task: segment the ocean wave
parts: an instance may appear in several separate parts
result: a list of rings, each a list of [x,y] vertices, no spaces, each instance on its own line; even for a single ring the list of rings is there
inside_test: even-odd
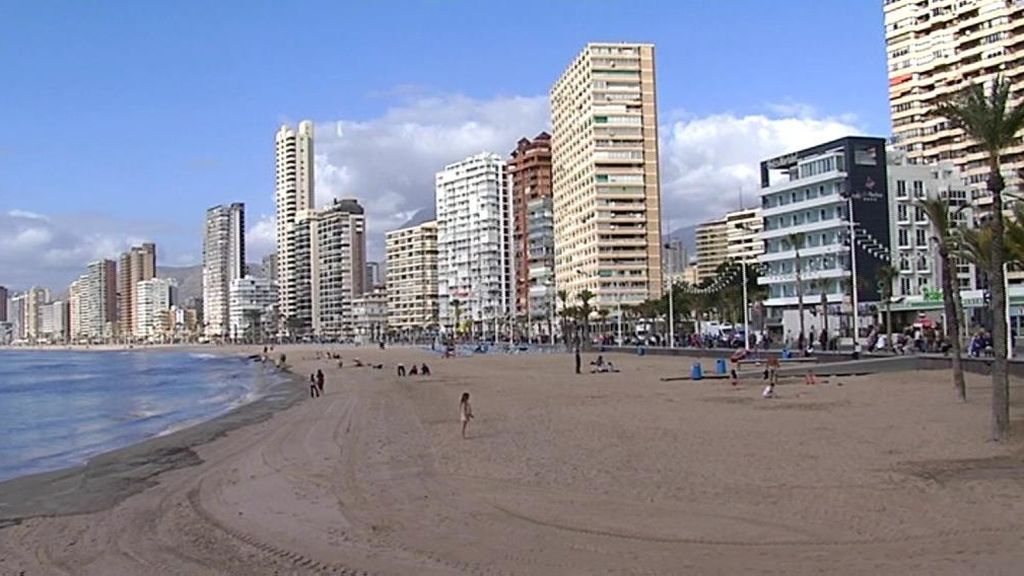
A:
[[[205,353],[190,353],[189,356],[193,358],[206,360],[211,359],[215,359],[221,357],[221,356],[215,354]]]

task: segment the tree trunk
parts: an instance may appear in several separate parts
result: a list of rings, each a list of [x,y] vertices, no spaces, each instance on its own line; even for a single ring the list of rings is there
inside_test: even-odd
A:
[[[991,309],[993,317],[993,344],[994,360],[992,366],[992,439],[999,442],[1009,437],[1009,393],[1007,371],[1007,328],[1005,315],[1007,294],[1004,285],[1004,239],[1003,202],[1002,197],[1003,181],[1000,171],[999,159],[997,153],[990,159],[990,169],[989,188],[992,193],[993,205],[992,239],[991,243],[992,269],[989,274],[990,279]]]
[[[886,299],[885,311],[886,317],[886,342],[888,351],[894,350],[892,339],[892,326],[891,307],[892,297],[890,293]]]
[[[939,252],[941,269],[944,311],[946,316],[946,327],[952,355],[953,382],[959,400],[966,401],[966,390],[961,358],[961,352],[959,318],[957,314],[956,297],[948,249],[945,245],[940,245]]]
[[[798,347],[801,347],[801,353],[805,349],[806,343],[803,301],[803,292],[801,278],[801,271],[799,251],[795,251],[796,292],[798,299],[799,329],[799,334],[797,338]]]

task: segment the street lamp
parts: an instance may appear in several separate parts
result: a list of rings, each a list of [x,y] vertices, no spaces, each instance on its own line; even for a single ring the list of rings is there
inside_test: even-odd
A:
[[[853,327],[853,348],[855,353],[859,352],[859,309],[858,294],[857,271],[855,225],[853,207],[853,193],[848,191],[847,196],[848,220],[850,247],[851,275],[851,295]]]
[[[741,257],[742,288],[743,310],[744,334],[744,348],[748,353],[750,349],[749,319],[748,296],[747,261],[747,254],[745,250]],[[748,227],[743,223],[737,223],[735,228],[746,231],[756,233],[757,231]]]
[[[668,319],[669,338],[668,348],[674,348],[675,339],[674,336],[674,287],[675,279],[674,275],[670,275],[669,281],[668,298]],[[677,249],[669,243],[665,243],[664,248],[670,252]]]

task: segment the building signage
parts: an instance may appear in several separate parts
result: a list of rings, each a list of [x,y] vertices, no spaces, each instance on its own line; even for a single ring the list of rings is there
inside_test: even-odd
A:
[[[794,165],[798,160],[798,153],[792,153],[767,160],[765,165],[770,169],[777,169]]]
[[[884,193],[876,190],[876,182],[868,175],[861,186],[853,191],[852,195],[853,199],[868,202],[875,202],[884,199]]]

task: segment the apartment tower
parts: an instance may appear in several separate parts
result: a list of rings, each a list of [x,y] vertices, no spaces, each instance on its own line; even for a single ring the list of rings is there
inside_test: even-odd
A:
[[[243,203],[234,203],[212,207],[207,211],[203,249],[203,315],[206,328],[205,333],[207,337],[222,338],[229,336],[229,310],[230,296],[229,291],[231,281],[245,276],[245,216]]]
[[[1024,43],[1024,2],[1010,0],[885,0],[884,9],[890,104],[894,146],[907,153],[909,164],[935,164],[941,161],[951,161],[978,197],[984,199],[988,171],[985,152],[979,144],[966,138],[962,130],[952,127],[946,119],[932,114],[938,104],[968,85],[988,82],[998,75],[1010,80],[1016,88],[1010,104],[1019,103],[1024,94],[1019,88],[1024,82],[1024,59],[1020,58]],[[1018,170],[1024,168],[1024,142],[1019,141],[1004,152],[1002,166],[1007,185],[1019,185]]]
[[[438,289],[441,326],[454,330],[457,323],[472,323],[472,333],[486,337],[494,337],[499,330],[498,323],[506,323],[514,309],[512,292],[511,205],[505,174],[505,163],[498,155],[484,152],[449,165],[436,175],[436,208],[438,235]]]
[[[519,141],[506,166],[512,195],[513,235],[515,274],[515,304],[517,316],[526,318],[530,325],[532,334],[548,325],[543,320],[552,317],[555,303],[554,272],[554,240],[552,194],[551,136],[543,132],[531,140],[524,138]]]
[[[695,232],[696,254],[696,278],[699,283],[714,277],[719,266],[727,260],[728,250],[727,220],[723,217],[707,221],[697,225]]]
[[[300,122],[296,131],[288,126],[281,126],[276,135],[275,144],[276,177],[275,186],[277,261],[281,330],[287,333],[298,317],[307,324],[312,315],[310,299],[301,293],[309,287],[301,284],[299,273],[303,268],[308,268],[309,263],[299,261],[297,253],[302,248],[295,243],[304,237],[308,239],[309,227],[308,217],[315,209],[314,182],[314,124],[309,120]]]
[[[121,255],[119,260],[117,290],[118,288],[119,328],[121,336],[136,335],[136,314],[137,304],[136,299],[138,282],[154,279],[156,275],[156,248],[154,243],[145,243],[140,246],[136,246]]]
[[[79,284],[72,287],[72,297],[77,300],[78,322],[78,336],[88,339],[103,339],[112,337],[117,324],[117,282],[116,263],[112,260],[103,259],[88,264],[86,274],[79,278]]]
[[[9,296],[9,293],[7,288],[3,286],[0,286],[0,323],[8,322],[7,308]]]
[[[585,289],[597,295],[593,303],[606,309],[621,304],[637,304],[662,295],[660,203],[654,49],[652,44],[588,44],[553,86],[550,96],[553,122],[552,147],[556,287],[575,298]]]
[[[438,323],[438,240],[437,225],[434,220],[386,233],[386,283],[388,326],[403,333],[421,332]]]
[[[331,339],[352,338],[355,334],[352,312],[352,300],[363,294],[366,263],[365,215],[363,208],[356,199],[337,199],[318,213],[310,223],[313,333]]]

